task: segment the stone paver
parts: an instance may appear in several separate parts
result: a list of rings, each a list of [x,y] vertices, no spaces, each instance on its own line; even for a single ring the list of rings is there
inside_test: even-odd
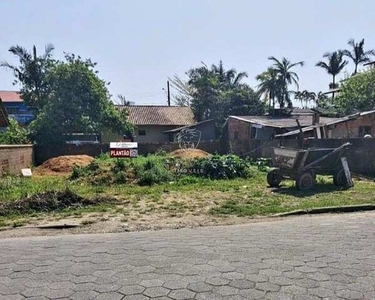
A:
[[[235,226],[222,226],[218,227],[132,233],[20,238],[0,240],[0,300],[25,299],[69,299],[73,300],[88,299],[140,300],[195,299],[235,300],[250,299],[280,299],[303,300],[375,299],[375,212],[335,215],[307,216]]]

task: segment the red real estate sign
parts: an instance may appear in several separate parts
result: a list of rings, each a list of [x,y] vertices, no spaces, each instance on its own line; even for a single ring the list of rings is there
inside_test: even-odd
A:
[[[135,142],[118,142],[114,143],[110,143],[110,157],[113,158],[134,158],[138,156],[138,144]]]

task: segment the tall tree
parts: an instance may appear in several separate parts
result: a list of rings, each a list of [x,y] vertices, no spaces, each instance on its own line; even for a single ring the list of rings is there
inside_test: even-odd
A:
[[[13,71],[15,78],[13,85],[20,84],[21,88],[20,92],[23,99],[27,105],[36,111],[39,111],[45,104],[46,94],[48,89],[48,85],[45,78],[49,68],[50,68],[53,63],[52,54],[55,47],[51,44],[47,44],[45,47],[45,53],[38,56],[35,44],[31,52],[23,47],[17,45],[10,47],[9,51],[19,59],[19,66],[12,65],[7,62],[1,62],[0,66],[7,68]]]
[[[267,71],[264,72],[256,76],[256,80],[260,82],[258,86],[258,93],[265,96],[265,102],[268,102],[269,110],[270,112],[271,108],[271,104],[274,110],[275,104],[275,100],[280,94],[281,89],[280,86],[280,81],[276,70],[272,68],[268,68]]]
[[[337,87],[336,82],[336,77],[344,68],[348,63],[348,61],[344,60],[342,51],[334,51],[336,52],[329,53],[325,53],[322,57],[327,58],[327,62],[321,61],[319,61],[315,66],[320,67],[326,70],[328,74],[332,75],[333,79],[332,84],[332,88],[336,88]]]
[[[237,73],[236,69],[232,68],[228,70],[225,70],[222,60],[221,62],[221,59],[218,65],[212,64],[211,69],[212,72],[217,75],[221,84],[225,84],[229,86],[230,87],[235,87],[241,84],[242,79],[248,77],[247,73],[245,72],[241,72]]]
[[[366,51],[364,50],[364,46],[365,40],[363,39],[358,43],[357,44],[353,38],[348,41],[348,45],[352,48],[349,50],[344,50],[342,51],[343,55],[347,57],[351,60],[352,60],[355,66],[354,72],[353,75],[357,74],[358,70],[358,66],[362,64],[370,61],[370,57],[375,55],[375,50],[370,50]]]
[[[225,69],[223,63],[219,61],[219,64],[209,67],[205,64],[197,68],[193,68],[186,72],[188,80],[183,82],[179,77],[175,76],[172,82],[173,87],[177,86],[178,96],[185,101],[186,99],[192,109],[194,113],[196,120],[200,121],[214,118],[219,129],[222,126],[229,114],[239,114],[244,115],[261,114],[264,112],[264,108],[259,98],[259,95],[252,90],[246,83],[241,80],[248,75],[244,72],[238,72],[234,69]]]
[[[298,89],[299,85],[298,84],[299,78],[296,72],[292,71],[292,69],[298,66],[304,66],[304,62],[302,61],[294,63],[284,57],[280,60],[272,56],[268,58],[274,63],[272,67],[276,72],[278,79],[280,83],[280,95],[278,100],[279,102],[280,108],[284,108],[287,103],[288,107],[292,107],[292,102],[290,98],[290,94],[289,87],[291,85],[296,85]]]
[[[307,107],[309,103],[313,101],[315,102],[316,100],[317,94],[313,92],[309,92],[308,90],[302,90],[304,91],[299,91],[295,92],[295,99],[299,100],[303,106],[304,103],[305,105],[305,107]]]
[[[123,106],[128,106],[130,105],[130,101],[126,100],[126,97],[124,95],[120,94],[119,93],[117,97],[118,99],[117,103]]]
[[[37,144],[63,144],[69,134],[76,133],[94,133],[109,132],[123,134],[132,128],[127,121],[127,111],[118,112],[110,99],[110,95],[106,86],[107,82],[99,78],[94,68],[96,64],[88,60],[83,60],[78,56],[66,54],[66,61],[60,61],[55,63],[49,70],[46,77],[46,81],[48,84],[49,91],[47,99],[43,99],[46,103],[43,108],[39,111],[35,120],[30,125],[31,136]]]
[[[172,92],[172,97],[175,103],[179,106],[189,106],[191,105],[192,95],[194,91],[193,86],[189,85],[188,81],[181,79],[178,75],[174,75],[173,78],[168,78],[171,84],[171,87],[177,92]]]
[[[339,96],[335,99],[334,103],[337,108],[344,114],[349,114],[358,111],[372,110],[375,109],[375,70],[372,70],[368,72],[359,73],[355,76],[353,76],[344,81],[340,90]]]

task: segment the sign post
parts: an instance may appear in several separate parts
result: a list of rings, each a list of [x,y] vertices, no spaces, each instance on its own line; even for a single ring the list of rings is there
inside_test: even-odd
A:
[[[138,156],[138,143],[136,142],[111,142],[110,145],[110,157],[113,158],[134,158]]]

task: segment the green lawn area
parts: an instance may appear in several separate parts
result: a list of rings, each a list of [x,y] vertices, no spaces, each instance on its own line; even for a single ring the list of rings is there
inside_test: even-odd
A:
[[[71,208],[50,212],[43,212],[33,211],[20,215],[16,209],[8,214],[0,216],[0,226],[17,226],[48,217],[57,219],[72,216],[78,218],[90,213],[98,217],[104,214],[108,216],[121,216],[125,222],[155,215],[162,215],[166,218],[171,217],[201,216],[219,217],[232,215],[245,217],[263,216],[281,212],[318,207],[375,203],[375,183],[370,181],[355,181],[355,186],[347,190],[341,190],[333,185],[332,178],[320,176],[317,179],[317,186],[309,192],[301,192],[296,189],[293,181],[284,181],[281,189],[273,189],[268,187],[266,181],[266,172],[257,171],[254,167],[252,177],[248,179],[214,180],[195,178],[182,180],[150,186],[141,186],[133,184],[113,184],[109,185],[91,184],[79,181],[72,181],[65,177],[58,177],[48,176],[29,178],[8,177],[0,179],[0,203],[10,202],[39,193],[52,190],[63,191],[68,189],[79,195],[89,199],[99,196],[109,197],[111,201],[94,205]]]

